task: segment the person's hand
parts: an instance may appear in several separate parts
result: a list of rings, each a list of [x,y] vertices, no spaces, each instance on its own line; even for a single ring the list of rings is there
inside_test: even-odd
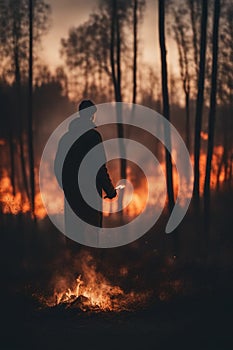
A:
[[[116,197],[117,195],[117,193],[115,189],[114,190],[114,191],[110,193],[106,196],[103,198],[107,198],[112,199]]]

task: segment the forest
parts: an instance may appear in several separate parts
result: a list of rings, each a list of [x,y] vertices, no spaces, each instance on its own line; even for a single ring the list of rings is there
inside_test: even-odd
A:
[[[0,0],[0,224],[1,246],[1,308],[5,326],[0,342],[3,349],[58,349],[67,346],[85,346],[89,349],[104,348],[106,339],[110,348],[149,348],[158,346],[179,348],[179,342],[204,349],[229,349],[233,341],[231,329],[232,320],[233,264],[232,214],[233,144],[233,2],[229,0],[96,0],[93,9],[82,21],[70,26],[60,39],[59,54],[62,64],[52,67],[42,56],[44,40],[52,28],[55,3],[49,0]],[[165,233],[166,224],[175,205],[179,188],[179,176],[173,156],[164,145],[147,131],[119,123],[114,126],[104,126],[99,129],[104,141],[114,137],[135,139],[149,149],[157,158],[164,172],[166,181],[166,202],[159,219],[151,229],[132,243],[116,248],[95,248],[82,245],[66,237],[51,222],[44,203],[39,181],[40,163],[47,141],[58,126],[77,111],[79,103],[86,99],[93,101],[96,106],[106,103],[128,103],[131,107],[139,105],[152,109],[166,118],[179,132],[188,150],[193,168],[193,188],[190,206],[180,225],[169,235]],[[114,185],[123,178],[132,183],[134,190],[132,200],[126,209],[116,214],[103,213],[104,226],[116,228],[138,217],[144,209],[147,196],[146,180],[140,166],[123,158],[106,163]],[[148,204],[152,212],[161,199],[162,192],[156,168],[151,179],[154,197]],[[56,198],[55,191],[51,201],[53,216],[58,215],[63,202]],[[149,52],[145,52],[146,40],[144,29],[156,44]],[[147,22],[148,8],[154,10],[156,21],[151,28]],[[48,174],[45,179],[52,192],[54,185]],[[147,55],[154,57],[154,62],[146,60]]]

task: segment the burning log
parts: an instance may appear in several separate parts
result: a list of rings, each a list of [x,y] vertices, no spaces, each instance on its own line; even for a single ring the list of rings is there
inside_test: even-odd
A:
[[[73,296],[75,297],[74,301],[71,302],[70,305],[71,308],[75,308],[79,309],[83,311],[87,311],[87,309],[93,309],[93,307],[89,299],[89,298],[86,297],[82,295],[77,296],[79,297]]]

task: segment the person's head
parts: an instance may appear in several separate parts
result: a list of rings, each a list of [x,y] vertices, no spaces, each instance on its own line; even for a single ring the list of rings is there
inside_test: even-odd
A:
[[[94,118],[94,114],[96,113],[97,109],[94,103],[90,100],[83,100],[79,105],[79,113],[81,118],[85,118],[93,120]]]

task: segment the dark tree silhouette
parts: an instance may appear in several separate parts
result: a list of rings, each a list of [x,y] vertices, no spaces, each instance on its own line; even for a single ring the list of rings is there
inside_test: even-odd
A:
[[[190,38],[188,32],[189,27],[187,23],[187,11],[183,8],[178,7],[178,8],[173,10],[173,14],[174,22],[172,25],[172,29],[174,34],[174,38],[176,42],[178,50],[179,60],[179,67],[181,80],[184,93],[185,97],[186,121],[186,145],[189,151],[190,149],[190,101],[191,81],[190,64],[189,60],[190,46]]]
[[[112,0],[111,7],[112,7],[111,12],[111,35],[110,54],[111,66],[112,78],[114,87],[115,95],[115,102],[122,102],[121,79],[121,50],[122,46],[121,41],[121,27],[119,10],[120,10],[117,0]],[[119,141],[119,147],[121,159],[120,162],[120,175],[121,179],[126,179],[126,165],[124,141],[124,128],[122,122],[122,109],[120,104],[116,105],[117,111],[117,122],[118,120],[117,129]],[[120,207],[122,204],[123,198],[121,194],[118,197],[118,203]]]
[[[208,126],[208,145],[206,167],[204,188],[205,210],[205,216],[208,223],[209,215],[209,206],[210,188],[211,166],[213,153],[214,141],[215,115],[216,117],[216,104],[217,82],[218,60],[218,45],[219,29],[220,7],[220,0],[215,0],[214,5],[213,33],[212,40],[212,68],[211,87],[210,104]]]
[[[137,15],[138,7],[138,0],[134,0],[133,15],[133,95],[132,102],[135,103],[136,103],[137,88],[137,62],[138,40],[137,36],[138,22],[138,13]]]
[[[101,102],[106,99],[106,93],[109,89],[110,82],[112,82],[112,78],[109,52],[110,52],[111,23],[109,11],[99,10],[97,13],[91,14],[87,22],[75,28],[71,28],[69,31],[68,38],[61,38],[61,54],[64,59],[69,79],[69,93],[72,98],[78,100],[84,97],[88,96],[96,102]],[[101,90],[98,91],[98,85],[101,85]],[[91,93],[94,89],[94,94]]]
[[[202,2],[202,12],[201,27],[200,50],[199,66],[198,89],[197,100],[196,104],[195,127],[195,133],[194,156],[194,198],[199,199],[200,189],[200,163],[199,165],[200,157],[200,137],[202,121],[202,117],[204,97],[205,70],[206,54],[207,25],[208,9],[208,0]]]
[[[198,78],[199,67],[198,66],[199,45],[198,43],[199,39],[199,23],[198,23],[200,16],[200,4],[199,0],[186,0],[189,8],[190,18],[191,25],[192,31],[193,52],[193,53],[196,76]]]
[[[161,58],[161,62],[162,84],[163,106],[163,115],[170,121],[170,114],[169,101],[168,88],[167,69],[166,54],[165,31],[165,0],[159,0],[158,4],[159,6],[159,38]],[[172,173],[172,166],[171,155],[166,148],[166,171],[167,187],[169,206],[170,212],[173,208],[174,204],[173,176]],[[169,145],[171,141],[170,138],[170,132],[165,131],[165,136],[166,144]]]
[[[216,118],[216,130],[218,130],[217,136],[221,136],[221,142],[223,146],[223,152],[219,166],[218,175],[218,187],[219,185],[219,178],[222,170],[224,173],[224,181],[229,181],[232,173],[232,154],[233,142],[232,138],[233,126],[232,112],[233,106],[233,48],[232,44],[233,38],[233,11],[231,1],[221,1],[221,15],[219,29],[219,41],[218,60],[217,99],[222,107],[221,116],[221,118]],[[219,142],[219,139],[215,141]]]
[[[143,13],[145,5],[145,0],[137,0],[135,8],[133,0],[129,0],[125,1],[121,0],[102,0],[95,12],[90,15],[87,21],[76,28],[70,28],[68,38],[61,40],[61,53],[64,58],[69,78],[69,85],[73,87],[70,90],[77,92],[72,93],[72,98],[80,99],[87,95],[97,102],[106,100],[106,95],[103,95],[103,90],[111,98],[118,102],[123,100],[124,96],[129,94],[129,83],[132,84],[132,95],[137,78],[138,62],[138,33],[140,20],[143,18]],[[133,77],[131,82],[129,75],[124,73],[128,70],[132,70]],[[92,90],[96,92],[96,95],[90,95]],[[132,25],[132,35],[128,35]],[[96,89],[91,89],[93,85]]]
[[[26,194],[29,199],[29,190],[27,178],[26,167],[26,154],[24,145],[25,143],[24,137],[25,139],[25,123],[23,115],[22,100],[23,99],[22,94],[22,59],[23,53],[20,45],[25,45],[25,32],[24,28],[25,24],[25,18],[20,11],[26,10],[25,3],[11,1],[9,5],[12,13],[12,18],[13,38],[12,39],[13,47],[14,77],[15,81],[17,100],[17,107],[16,126],[18,133],[18,137],[20,149],[20,159],[22,175],[23,183]]]
[[[12,128],[9,128],[9,137],[8,135],[9,144],[10,162],[10,177],[11,179],[12,193],[14,197],[16,193],[15,176],[15,145],[14,138],[12,130]]]
[[[137,99],[137,81],[138,61],[138,32],[139,22],[142,17],[143,12],[145,8],[145,0],[133,0],[133,90],[132,103],[136,103]]]
[[[32,82],[32,68],[30,68],[30,60],[32,60],[32,44],[38,45],[42,36],[48,28],[48,18],[50,7],[43,1],[34,1],[35,20],[34,18],[35,31],[32,39],[28,39],[31,34],[30,9],[30,0],[24,0],[18,1],[14,0],[6,1],[1,1],[0,24],[0,35],[1,53],[3,64],[3,70],[7,72],[6,77],[7,84],[12,84],[13,89],[11,98],[15,96],[16,108],[8,107],[10,119],[11,119],[9,136],[12,174],[16,168],[19,158],[21,166],[21,174],[17,176],[17,180],[20,185],[23,197],[26,194],[29,200],[30,196],[29,190],[28,173],[34,164],[31,164],[32,158],[30,154],[30,133],[28,132],[30,128],[30,121],[26,112],[27,107],[27,102],[25,90],[26,83],[28,80]],[[19,155],[17,151],[18,147],[19,144]],[[32,198],[34,191],[32,189]],[[5,16],[7,15],[7,21]]]
[[[122,89],[121,81],[122,71],[122,67],[121,62],[122,62],[121,58],[122,54],[121,37],[121,27],[119,11],[118,4],[117,0],[113,0],[114,4],[115,12],[115,16],[116,36],[116,63],[117,69],[116,67],[117,75],[117,96],[116,101],[118,102],[122,102]]]
[[[33,135],[33,17],[34,7],[33,0],[29,0],[29,70],[28,79],[29,83],[28,90],[29,90],[28,97],[28,144],[29,160],[30,180],[31,202],[31,209],[34,219],[36,219],[35,212],[35,186],[34,163],[34,158]]]
[[[110,55],[111,75],[114,88],[115,100],[117,102],[121,102],[122,100],[122,51],[124,47],[125,43],[124,25],[128,22],[127,15],[131,8],[131,0],[124,1],[120,0],[111,0],[111,2],[105,1],[106,5],[106,9],[109,14],[111,26],[110,27],[110,46],[109,44],[110,51]]]
[[[118,55],[117,68],[116,65],[116,57],[115,59],[116,54],[115,51],[116,51],[115,47],[116,39],[116,18],[118,17],[117,12],[117,4],[116,0],[112,0],[111,13],[111,27],[110,48],[110,52],[111,72],[112,80],[114,88],[115,98],[116,101],[119,102],[121,101],[121,95],[119,78],[118,74],[121,73],[121,67],[119,66],[120,62],[120,48],[118,48],[117,53],[118,51]],[[119,18],[117,19],[118,23],[118,36],[119,34]],[[117,45],[121,44],[120,43],[118,39]]]

